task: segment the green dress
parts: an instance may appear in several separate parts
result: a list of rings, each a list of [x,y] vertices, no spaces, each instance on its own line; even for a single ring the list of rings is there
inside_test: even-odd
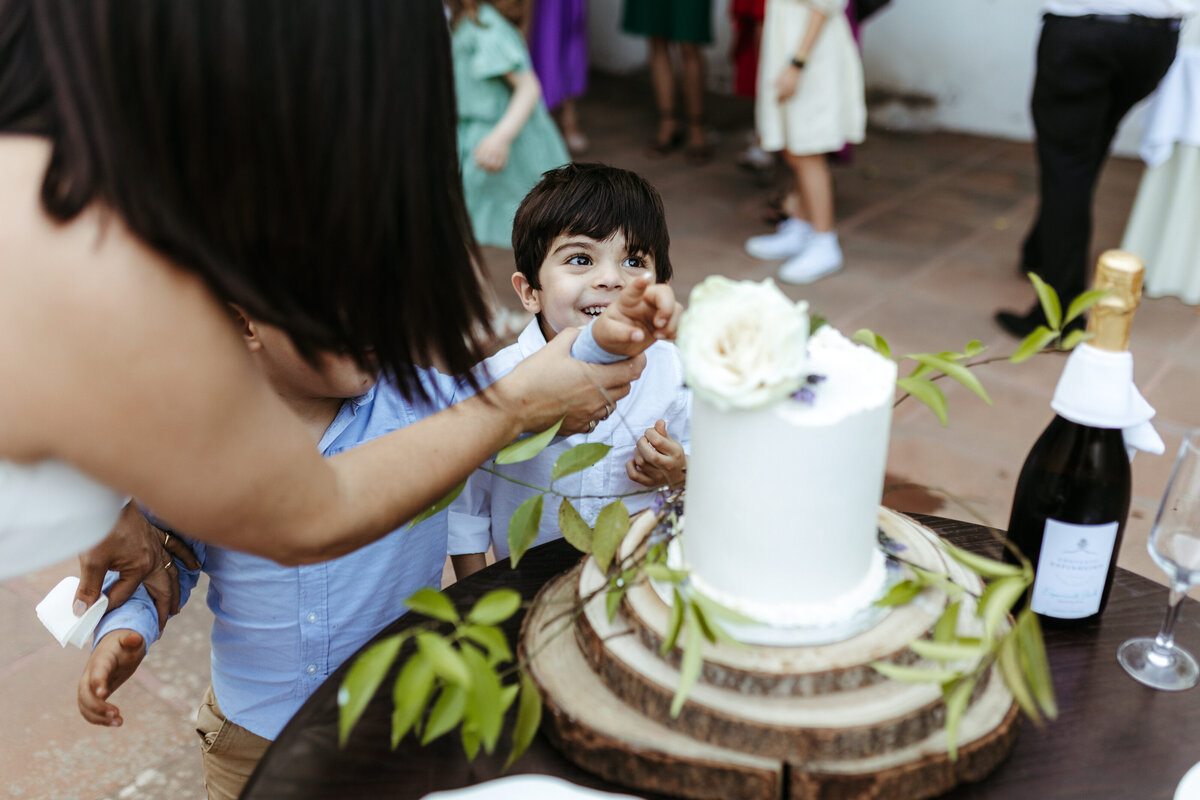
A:
[[[712,42],[712,0],[625,0],[622,27],[625,32],[639,36],[664,38],[669,41],[708,44]]]
[[[457,139],[465,199],[477,241],[484,244],[510,247],[514,214],[520,202],[546,171],[567,163],[570,159],[562,139],[543,102],[539,103],[512,144],[506,166],[497,173],[486,172],[476,164],[473,154],[476,147],[502,117],[512,97],[512,89],[504,77],[508,73],[532,70],[526,44],[519,32],[489,4],[480,4],[477,21],[465,16],[451,33],[458,115]]]

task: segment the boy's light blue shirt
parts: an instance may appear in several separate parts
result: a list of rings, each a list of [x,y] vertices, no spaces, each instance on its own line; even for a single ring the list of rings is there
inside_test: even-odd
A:
[[[217,700],[226,718],[262,737],[272,739],[327,676],[404,610],[404,599],[423,586],[439,587],[447,550],[447,514],[439,514],[410,529],[400,528],[374,543],[331,562],[288,568],[266,559],[189,540],[210,580],[207,601],[213,614],[211,676]],[[407,402],[393,384],[382,381],[361,397],[345,402],[318,445],[326,457],[415,422],[462,398],[464,392],[451,378],[427,370],[422,374],[434,402]],[[114,629],[131,629],[141,633],[148,645],[159,638],[156,609],[142,586],[129,601],[105,615],[96,631],[95,642]],[[199,573],[184,569],[178,562],[183,603],[197,583]]]

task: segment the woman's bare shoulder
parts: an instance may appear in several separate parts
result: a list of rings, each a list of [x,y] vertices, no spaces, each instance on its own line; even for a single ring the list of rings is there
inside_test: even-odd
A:
[[[0,137],[0,287],[0,379],[0,385],[19,386],[20,392],[0,392],[0,419],[16,413],[36,424],[18,426],[25,434],[0,426],[0,457],[59,455],[64,438],[86,417],[103,424],[104,408],[120,414],[132,412],[128,404],[163,375],[165,379],[190,383],[193,373],[210,374],[218,360],[236,360],[245,355],[222,308],[200,279],[172,264],[133,235],[115,213],[95,204],[67,223],[50,218],[37,199],[49,146],[32,137]],[[167,367],[180,361],[191,365],[192,374],[175,375]]]

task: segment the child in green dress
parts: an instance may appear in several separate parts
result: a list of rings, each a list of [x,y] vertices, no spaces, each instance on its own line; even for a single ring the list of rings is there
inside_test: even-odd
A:
[[[448,0],[458,112],[458,149],[467,208],[477,240],[483,244],[507,247],[511,244],[512,222],[517,206],[545,172],[570,161],[565,145],[542,100],[541,87],[531,67],[530,57],[522,36],[492,5],[474,0]]]

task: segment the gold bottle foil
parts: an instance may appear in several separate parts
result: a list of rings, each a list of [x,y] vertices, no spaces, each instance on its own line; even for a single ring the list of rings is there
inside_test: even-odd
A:
[[[1089,313],[1087,330],[1096,336],[1088,343],[1097,348],[1109,351],[1128,351],[1130,330],[1134,314],[1141,299],[1144,270],[1144,262],[1137,256],[1128,252],[1117,250],[1110,250],[1101,254],[1098,261],[1093,288],[1109,290],[1109,295],[1092,307]]]

